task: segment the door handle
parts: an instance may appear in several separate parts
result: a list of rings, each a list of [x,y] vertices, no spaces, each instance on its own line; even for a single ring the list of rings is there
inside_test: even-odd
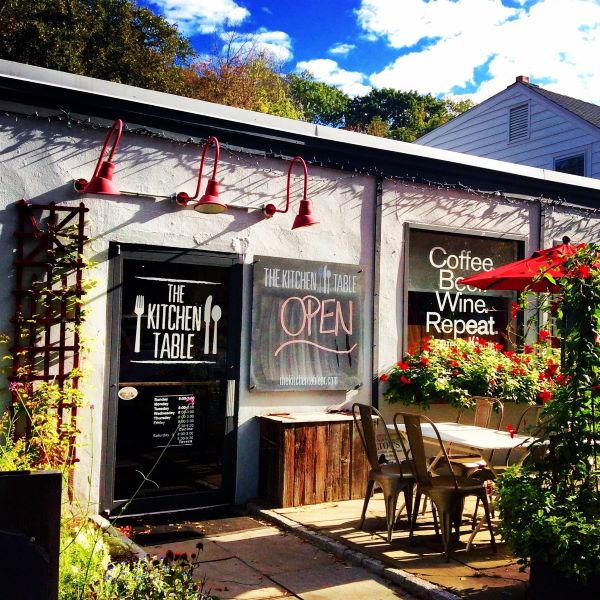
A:
[[[226,405],[226,412],[225,416],[228,418],[230,417],[234,417],[235,413],[235,403],[236,379],[228,379],[227,382]]]

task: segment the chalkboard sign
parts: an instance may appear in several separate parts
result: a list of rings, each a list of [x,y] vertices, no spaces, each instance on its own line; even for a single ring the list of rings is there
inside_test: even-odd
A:
[[[511,304],[516,298],[516,293],[508,290],[484,290],[464,285],[460,282],[462,277],[491,270],[495,267],[515,261],[519,256],[519,241],[411,228],[409,233],[408,276],[408,350],[412,351],[421,347],[425,337],[448,339],[478,337],[505,344],[508,330],[516,328],[516,320],[512,318]]]
[[[362,267],[355,265],[294,260],[260,256],[254,263],[250,384],[251,389],[273,391],[287,391],[313,389],[330,390],[347,390],[361,386],[364,275]]]

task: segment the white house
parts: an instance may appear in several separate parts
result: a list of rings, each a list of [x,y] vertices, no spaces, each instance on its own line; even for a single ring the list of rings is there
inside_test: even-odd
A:
[[[527,76],[517,76],[515,83],[469,110],[416,140],[417,144],[546,169],[594,178],[600,178],[600,106],[547,90],[531,83]]]

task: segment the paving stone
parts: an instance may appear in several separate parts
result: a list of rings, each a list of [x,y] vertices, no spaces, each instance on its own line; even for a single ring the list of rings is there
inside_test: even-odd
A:
[[[263,600],[277,598],[293,597],[287,590],[280,586],[264,575],[249,566],[237,558],[203,563],[205,571],[198,569],[195,573],[195,578],[199,580],[205,578],[205,590],[209,590],[222,600],[234,599],[239,600]]]
[[[329,554],[319,549],[310,543],[300,539],[291,534],[283,533],[276,530],[275,534],[250,538],[245,537],[235,538],[233,534],[219,538],[214,542],[227,553],[242,558],[246,564],[269,576],[294,570],[303,571],[318,566],[331,565],[336,563],[335,559]]]
[[[293,572],[278,574],[273,579],[305,600],[390,600],[402,598],[407,598],[407,594],[393,588],[382,579],[378,578],[373,575],[369,576],[364,569],[339,564],[337,565],[314,568],[304,572]]]

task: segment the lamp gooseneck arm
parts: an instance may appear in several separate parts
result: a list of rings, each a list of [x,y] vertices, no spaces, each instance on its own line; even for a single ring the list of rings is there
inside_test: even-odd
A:
[[[106,136],[93,176],[93,178],[98,176],[108,144],[114,133],[115,135],[115,140],[108,157],[107,162],[113,162],[113,157],[116,149],[121,139],[123,123],[121,119],[117,119],[113,124]]]
[[[204,165],[207,151],[211,144],[214,144],[215,148],[214,165],[212,179],[216,179],[219,158],[220,152],[219,147],[219,143],[216,137],[210,135],[203,147],[196,188],[195,193],[192,197],[189,197],[186,192],[179,192],[176,196],[177,202],[182,205],[187,205],[189,202],[198,198],[200,191]]]
[[[267,217],[271,217],[276,213],[286,213],[289,211],[290,203],[290,191],[291,175],[294,165],[296,162],[300,163],[303,169],[304,177],[304,183],[303,200],[307,200],[308,172],[307,166],[302,156],[295,156],[291,162],[288,171],[287,181],[286,202],[285,210],[276,208],[274,204],[268,204],[264,207],[263,211]]]

